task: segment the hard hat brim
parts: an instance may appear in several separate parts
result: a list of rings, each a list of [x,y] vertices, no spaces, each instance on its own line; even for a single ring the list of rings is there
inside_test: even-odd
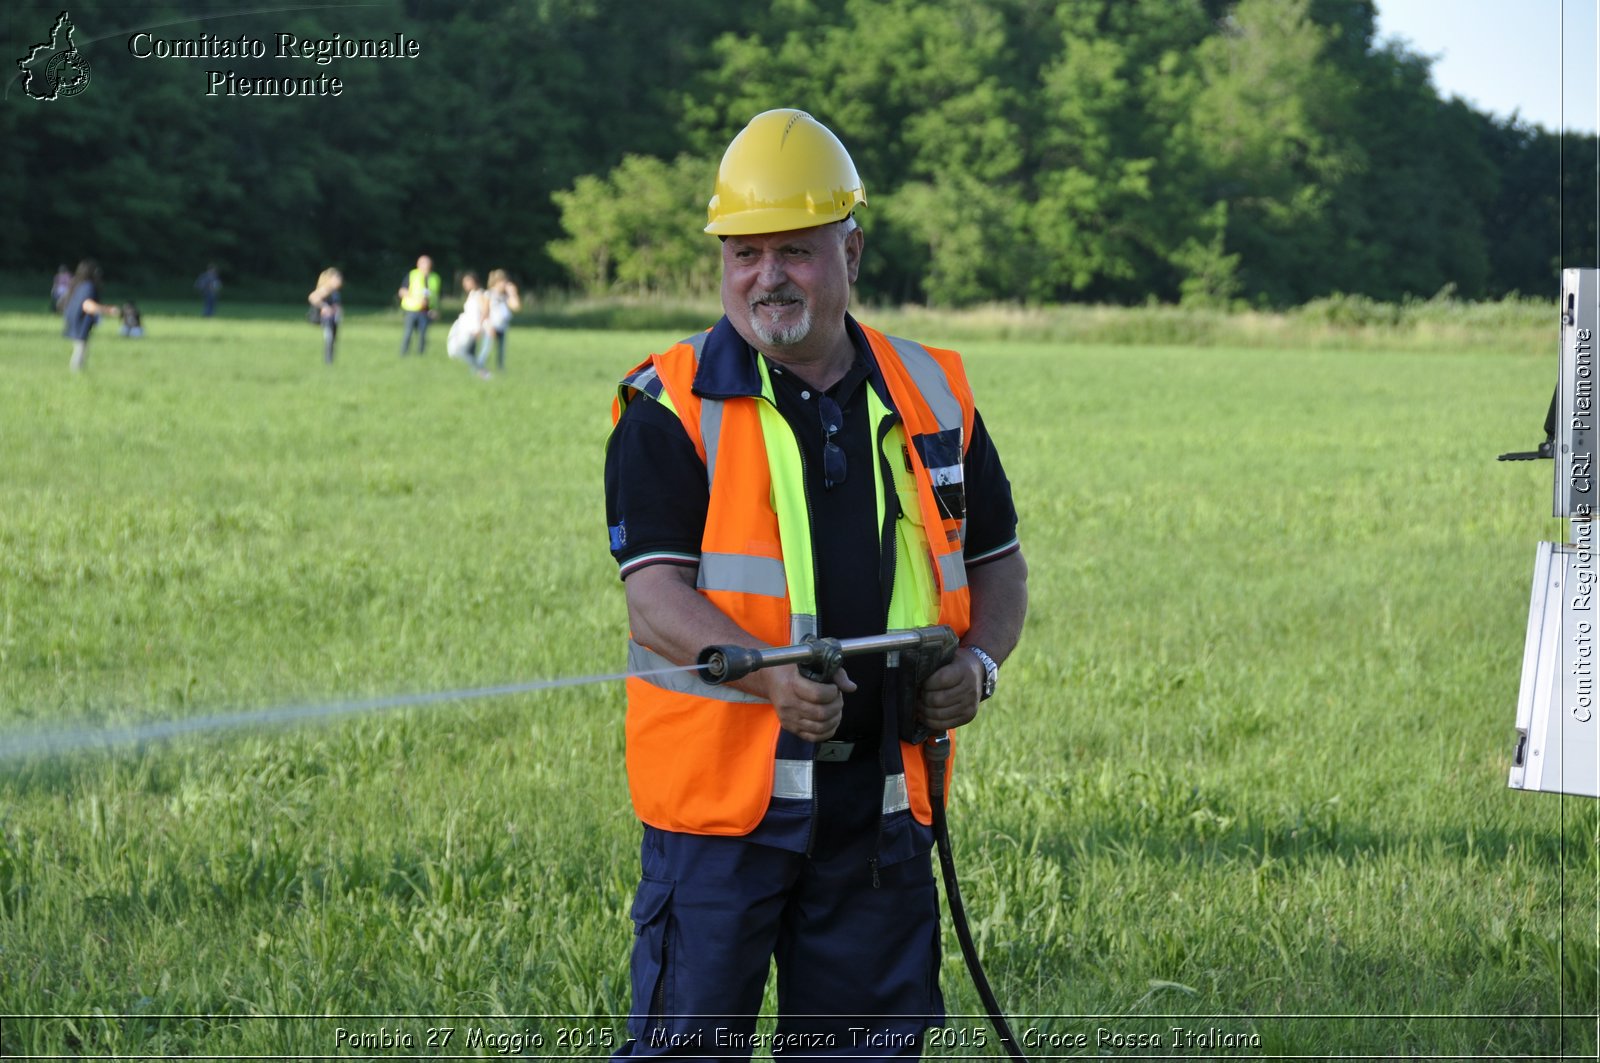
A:
[[[706,225],[703,231],[716,236],[761,235],[801,230],[840,221],[850,216],[856,206],[865,206],[865,197],[861,196],[849,209],[821,214],[802,209],[788,208],[773,208],[743,211],[723,217]]]

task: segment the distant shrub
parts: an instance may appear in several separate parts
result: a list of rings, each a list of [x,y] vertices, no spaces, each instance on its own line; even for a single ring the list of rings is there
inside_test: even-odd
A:
[[[1315,299],[1292,311],[1290,315],[1308,323],[1353,327],[1392,327],[1400,324],[1403,314],[1402,307],[1396,304],[1382,302],[1363,295],[1336,292],[1326,297]]]

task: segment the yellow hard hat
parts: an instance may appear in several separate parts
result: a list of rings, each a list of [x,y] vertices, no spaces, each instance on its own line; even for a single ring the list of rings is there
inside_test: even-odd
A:
[[[848,153],[836,136],[808,113],[793,109],[775,109],[756,115],[728,146],[719,166],[714,193],[708,205],[708,222],[704,231],[718,236],[764,234],[789,231],[841,220],[866,203],[864,186]]]

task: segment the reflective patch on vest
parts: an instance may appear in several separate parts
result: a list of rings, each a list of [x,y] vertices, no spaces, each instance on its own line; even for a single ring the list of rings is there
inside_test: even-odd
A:
[[[938,555],[938,563],[942,588],[946,593],[965,588],[968,582],[965,562],[961,553],[951,553]]]
[[[797,613],[791,615],[791,633],[790,638],[791,644],[797,644],[809,637],[816,637],[819,631],[817,619],[814,615]]]
[[[630,381],[631,385],[638,390],[652,393],[652,386],[657,393],[662,386],[657,368],[652,364],[636,375]]]
[[[747,555],[719,553],[701,553],[696,587],[702,590],[735,592],[782,598],[786,595],[787,589],[784,564],[780,559]]]
[[[775,764],[774,778],[772,794],[773,798],[792,799],[810,799],[813,795],[813,762],[808,760],[776,759]]]
[[[675,663],[631,639],[628,644],[628,670],[642,681],[670,692],[681,693],[724,702],[755,704],[767,704],[759,698],[726,685],[714,685],[706,683],[693,671],[670,671],[663,674],[644,675],[639,673],[654,672],[678,667]]]
[[[664,388],[664,382],[660,377],[655,365],[651,363],[623,379],[620,392],[626,404],[629,391],[641,393],[653,399],[659,400]]]
[[[883,794],[882,813],[888,814],[909,809],[910,805],[906,776],[901,773],[885,777]]]
[[[689,346],[693,351],[697,367],[705,344],[710,334],[709,331],[702,331],[681,341],[681,344]]]
[[[720,441],[720,434],[723,410],[723,399],[707,399],[702,401],[700,428],[705,454],[708,488],[713,484]]]
[[[961,405],[954,393],[942,366],[921,344],[897,336],[885,336],[888,341],[899,356],[905,369],[912,379],[939,425],[945,428],[960,427],[964,422]]]
[[[700,424],[701,446],[704,452],[708,487],[711,485],[715,472],[720,435],[722,409],[721,400],[703,399],[700,412]],[[709,336],[708,330],[679,341],[679,345],[689,347],[693,353],[696,372],[691,377],[697,376],[704,346]]]
[[[786,759],[780,758],[775,760],[774,779],[772,797],[776,799],[809,800],[814,797],[814,762],[810,760]],[[910,809],[909,793],[905,773],[898,773],[884,778],[881,812],[886,815]]]
[[[948,520],[962,520],[966,517],[964,482],[962,429],[958,427],[936,433],[914,436],[914,443],[929,473],[941,516]]]

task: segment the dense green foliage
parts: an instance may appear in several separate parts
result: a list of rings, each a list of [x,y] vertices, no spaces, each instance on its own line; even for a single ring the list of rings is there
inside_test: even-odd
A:
[[[1034,602],[1022,645],[959,753],[953,821],[967,902],[990,976],[1019,1028],[1087,1035],[1089,1048],[1040,1054],[1151,1056],[1096,1039],[1188,1028],[1262,1037],[1251,1057],[1594,1057],[1596,802],[1506,790],[1533,543],[1549,535],[1549,465],[1496,465],[1495,451],[1531,443],[1548,398],[1548,353],[1381,350],[1081,345],[982,338],[981,319],[958,344],[1016,489]],[[86,726],[607,671],[621,667],[626,612],[606,544],[600,482],[608,397],[618,372],[679,334],[514,328],[506,375],[486,384],[440,357],[396,359],[397,314],[350,315],[332,369],[292,305],[206,321],[154,307],[142,342],[97,335],[87,375],[71,377],[57,323],[39,312],[0,315],[8,473],[0,481],[0,745],[19,728]],[[624,1008],[638,837],[622,778],[621,689],[614,684],[371,715],[327,725],[205,735],[135,748],[0,763],[0,1011],[59,1017],[0,1022],[0,1055],[431,1055],[424,1030],[542,1032],[542,1055],[603,1056]],[[335,1041],[338,1029],[409,1031],[417,1050],[359,1052]],[[953,1014],[979,1007],[947,935],[942,979]],[[929,1055],[973,1057],[983,1024],[967,1018]],[[581,1032],[576,1052],[555,1043],[560,1028]],[[921,338],[953,342],[930,317]]]
[[[775,0],[762,4],[617,0],[385,0],[357,7],[197,18],[191,4],[155,0],[84,0],[71,8],[94,79],[82,96],[43,105],[23,97],[14,80],[0,115],[0,271],[37,276],[58,261],[96,254],[116,281],[184,283],[214,258],[229,280],[307,287],[323,264],[344,266],[352,299],[383,300],[419,250],[430,250],[448,273],[508,265],[528,283],[596,291],[704,291],[716,264],[698,221],[721,148],[753,113],[775,106],[804,106],[836,130],[854,153],[871,199],[865,222],[875,249],[861,287],[871,300],[959,305],[992,300],[1292,304],[1338,291],[1376,298],[1428,297],[1450,283],[1463,298],[1550,292],[1559,266],[1594,264],[1594,137],[1557,135],[1437,98],[1425,58],[1374,36],[1373,0]],[[133,59],[126,40],[142,26],[165,38],[409,34],[422,48],[414,61]],[[334,72],[346,82],[340,98],[207,98],[206,69],[279,76]],[[19,51],[50,26],[58,7],[31,0],[9,17]]]

